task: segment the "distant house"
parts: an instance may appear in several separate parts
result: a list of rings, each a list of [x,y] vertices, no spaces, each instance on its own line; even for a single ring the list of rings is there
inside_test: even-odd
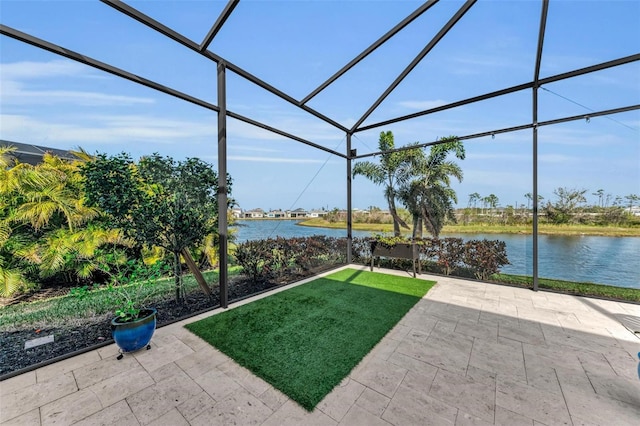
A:
[[[326,216],[328,212],[319,210],[312,210],[312,211],[308,213],[308,217],[315,218],[320,218]]]
[[[243,214],[242,209],[238,208],[233,208],[231,211],[231,213],[232,217],[238,219],[243,217]]]
[[[308,212],[305,210],[301,208],[299,208],[292,211],[288,212],[289,217],[292,218],[304,218],[308,216]]]
[[[0,147],[13,147],[17,148],[10,155],[16,159],[21,163],[25,163],[33,165],[36,165],[42,162],[43,154],[49,153],[65,160],[73,161],[79,159],[70,152],[66,150],[59,149],[42,146],[16,142],[0,139]]]
[[[286,217],[286,213],[284,211],[280,210],[272,210],[267,213],[266,212],[266,217],[269,218],[284,218]]]
[[[260,208],[259,208],[243,212],[243,217],[246,218],[253,218],[251,219],[260,218],[264,218],[265,216],[264,210]]]

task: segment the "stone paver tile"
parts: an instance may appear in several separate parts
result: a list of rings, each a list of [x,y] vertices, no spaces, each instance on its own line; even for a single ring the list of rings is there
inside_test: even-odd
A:
[[[206,411],[214,407],[217,402],[206,393],[207,392],[202,391],[202,392],[177,406],[177,409],[184,418],[189,421]]]
[[[557,393],[562,393],[555,369],[549,366],[539,363],[526,364],[526,372],[527,378],[526,383],[534,387],[542,390],[546,390]]]
[[[637,378],[637,374],[638,354],[640,346],[640,340],[634,349],[633,356],[626,351],[627,350],[612,348],[608,348],[603,351],[603,354],[614,371],[618,375],[632,380]]]
[[[532,364],[540,364],[556,368],[556,367],[560,368],[576,370],[582,372],[584,371],[581,363],[577,356],[576,352],[569,348],[564,348],[553,346],[546,346],[534,345],[523,343],[523,349],[525,361],[527,365]]]
[[[360,407],[354,404],[339,424],[346,426],[391,426],[390,424],[379,417]]]
[[[292,400],[288,400],[285,404],[273,413],[261,426],[298,426],[302,425],[309,426],[333,426],[337,425],[337,422],[321,411],[316,409],[312,412],[308,412]]]
[[[428,337],[429,337],[430,333],[415,329],[411,329],[409,333],[402,339],[401,340],[420,342],[425,343]]]
[[[411,371],[408,371],[404,378],[402,382],[402,386],[407,387],[416,391],[416,392],[428,394],[435,376],[425,374]]]
[[[465,321],[460,320],[457,324],[455,329],[455,333],[457,333],[474,338],[482,338],[486,340],[497,339],[498,333],[498,328],[497,324],[491,324],[475,322]]]
[[[151,386],[155,383],[151,376],[141,366],[137,368],[124,372],[93,385],[88,388],[97,396],[104,407],[109,406],[147,387]]]
[[[372,389],[389,397],[393,396],[396,390],[402,381],[407,371],[406,369],[393,364],[387,361],[382,360],[378,358],[371,358],[368,362],[361,364],[351,373],[350,377],[362,384]]]
[[[469,363],[471,365],[486,370],[519,378],[526,382],[526,377],[524,359],[522,352],[514,350],[512,346],[478,339],[474,342]]]
[[[185,419],[177,409],[173,409],[155,420],[148,424],[151,426],[189,426],[189,422]]]
[[[120,360],[117,360],[116,357],[111,357],[105,358],[99,361],[73,370],[73,374],[80,390],[119,374],[133,369],[139,367],[139,364],[133,356],[126,356]]]
[[[337,386],[317,405],[316,409],[318,409],[337,421],[341,420],[360,396],[365,389],[365,386],[358,382],[347,377]]]
[[[253,374],[250,370],[239,365],[233,360],[221,364],[216,368],[220,371],[243,387],[255,396],[258,396],[268,390],[271,385],[267,382]],[[214,369],[212,374],[216,374]]]
[[[633,380],[618,376],[591,374],[587,373],[588,376],[597,394],[631,404],[640,407],[640,382],[637,377]]]
[[[390,332],[385,336],[385,339],[403,340],[402,339],[410,332],[412,328],[409,326],[404,325],[401,323],[395,325]]]
[[[36,370],[37,377],[37,381],[40,382],[46,381],[58,375],[67,373],[84,366],[100,361],[101,359],[96,351],[91,351],[86,353],[78,355],[74,357],[54,363]]]
[[[98,354],[102,360],[103,359],[111,358],[115,358],[120,354],[119,349],[116,344],[113,344],[97,349]]]
[[[41,407],[41,423],[43,426],[50,425],[66,425],[74,423],[87,417],[101,410],[103,407],[98,398],[94,393],[87,389],[83,389],[49,403]]]
[[[616,426],[637,425],[640,418],[640,405],[632,405],[618,400],[588,392],[582,392],[574,388],[573,391],[564,392],[568,408],[574,423],[583,422],[589,422],[600,425],[608,425],[615,424]]]
[[[526,320],[532,322],[538,322],[544,324],[551,325],[561,329],[561,325],[559,321],[556,316],[557,311],[542,309],[533,309],[521,307],[517,307],[517,314],[519,320]]]
[[[529,418],[522,415],[496,405],[495,420],[495,424],[502,426],[533,426],[534,420]]]
[[[23,414],[77,391],[76,383],[71,373],[67,373],[56,377],[48,381],[21,388],[11,393],[5,394],[0,399],[0,423]]]
[[[146,424],[158,418],[179,405],[201,393],[202,389],[191,379],[184,372],[182,375],[174,376],[159,382],[137,393],[126,398],[126,400],[134,414],[140,423]]]
[[[279,390],[271,386],[267,390],[257,397],[266,405],[266,406],[275,411],[288,401],[289,398]]]
[[[406,369],[410,371],[424,374],[426,376],[431,376],[432,380],[434,378],[437,372],[438,368],[432,365],[403,354],[398,352],[396,352],[389,358],[389,362],[398,366]]]
[[[399,324],[410,328],[411,329],[419,330],[428,333],[433,329],[437,322],[437,319],[431,316],[431,313],[415,314],[409,313],[401,320]]]
[[[180,376],[187,374],[174,362],[163,365],[163,366],[148,373],[153,379],[156,383],[167,379],[171,377]]]
[[[203,375],[194,380],[195,382],[216,401],[221,400],[241,387],[237,382],[219,370],[215,369],[210,372]]]
[[[376,357],[381,359],[386,360],[393,354],[401,342],[400,340],[390,339],[384,339],[378,343],[372,350],[370,354]]]
[[[212,347],[199,349],[198,351],[183,357],[174,362],[191,377],[195,379],[197,377],[208,372],[214,367],[228,361],[228,357]]]
[[[470,364],[466,372],[466,376],[474,381],[479,383],[483,383],[488,386],[495,388],[497,373],[479,368]]]
[[[544,335],[541,328],[536,325],[528,325],[500,324],[498,332],[499,336],[505,338],[525,343],[537,345],[544,345],[545,343]]]
[[[153,371],[167,364],[175,361],[194,353],[193,349],[192,349],[181,341],[172,336],[173,340],[161,346],[152,347],[152,349],[147,351],[140,351],[135,354],[135,356],[139,363],[148,371]]]
[[[453,334],[457,325],[457,320],[454,321],[450,320],[439,319],[429,335],[446,337],[449,334]]]
[[[235,424],[240,425],[257,425],[262,424],[272,415],[273,411],[265,405],[254,396],[244,389],[238,389],[238,390],[220,401],[214,407],[191,420],[190,424],[194,426],[225,425]]]
[[[466,376],[453,373],[440,369],[435,378],[428,393],[432,397],[457,408],[473,416],[478,417],[488,422],[493,423],[495,414],[495,394],[496,390],[495,386],[489,386],[481,382],[477,382]]]
[[[23,388],[36,384],[36,371],[31,371],[8,379],[1,382],[0,391],[0,396],[3,395],[15,392]]]
[[[381,417],[381,416],[388,405],[391,399],[369,388],[365,388],[361,395],[356,401],[356,405],[368,411],[377,417]]]
[[[198,351],[205,348],[209,347],[213,347],[209,343],[202,339],[198,336],[192,333],[186,328],[181,328],[181,330],[174,332],[174,335],[180,340],[195,351]]]
[[[394,425],[454,425],[457,414],[457,409],[431,397],[424,393],[420,393],[405,386],[401,386],[392,399],[389,405],[383,414],[382,419]]]
[[[606,358],[602,353],[597,352],[585,351],[577,352],[577,356],[581,363],[584,370],[588,373],[602,375],[607,375],[616,376],[615,372]]]
[[[40,425],[40,410],[37,408],[26,413],[5,422],[0,423],[3,426],[23,426]]]
[[[105,408],[73,425],[76,426],[110,426],[114,425],[123,426],[139,426],[140,423],[137,420],[125,400],[122,400],[115,404]]]
[[[590,380],[584,370],[567,369],[560,367],[554,367],[560,386],[563,392],[564,393],[576,391],[581,392],[585,392],[595,394],[595,390],[592,385]]]
[[[454,371],[465,372],[469,363],[469,358],[473,344],[466,336],[450,334],[450,338],[438,337],[430,336],[425,343],[404,341],[398,346],[397,352],[438,367]]]
[[[528,385],[510,380],[503,380],[498,376],[497,384],[496,405],[529,418],[539,421],[546,424],[564,424],[571,425],[571,419],[562,395],[544,390],[541,390]]]
[[[456,418],[455,425],[458,426],[485,426],[494,425],[493,420],[492,422],[488,422],[485,420],[467,413],[459,410]]]

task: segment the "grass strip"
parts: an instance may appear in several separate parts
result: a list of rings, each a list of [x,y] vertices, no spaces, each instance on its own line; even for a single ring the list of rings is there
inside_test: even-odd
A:
[[[613,286],[584,282],[576,282],[545,278],[539,278],[538,283],[540,288],[549,289],[575,295],[601,297],[624,301],[640,302],[640,289]],[[533,288],[533,276],[528,276],[505,274],[501,273],[490,276],[491,281],[517,285],[530,288]]]
[[[112,293],[105,286],[85,293],[80,296],[75,296],[71,294],[37,301],[6,306],[0,308],[0,331],[11,331],[27,327],[36,328],[68,325],[72,326],[89,318],[112,317],[114,311],[119,305],[114,302]],[[166,277],[143,284],[136,296],[145,301],[144,306],[153,306],[154,302],[175,297],[175,286],[173,277]],[[199,291],[199,287],[192,275],[184,275],[183,280],[183,286],[186,292]],[[202,274],[209,283],[218,283],[218,271],[207,271]],[[230,271],[232,276],[239,273],[239,267]],[[138,283],[124,285],[124,287],[136,287]]]
[[[187,325],[187,328],[284,393],[310,412],[327,395],[427,292],[436,283],[417,279],[346,269],[314,281]]]

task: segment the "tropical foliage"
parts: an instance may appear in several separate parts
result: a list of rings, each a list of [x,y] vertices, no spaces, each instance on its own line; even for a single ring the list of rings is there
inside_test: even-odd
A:
[[[455,222],[454,205],[457,201],[456,193],[450,186],[452,177],[461,181],[463,174],[461,168],[448,157],[452,152],[456,158],[463,160],[465,156],[464,145],[454,136],[443,138],[426,153],[424,149],[416,147],[412,149],[410,145],[401,150],[396,150],[392,131],[381,132],[379,141],[380,161],[376,163],[367,161],[356,163],[353,169],[353,176],[362,175],[376,184],[384,186],[384,192],[394,224],[394,236],[400,236],[400,226],[409,228],[398,214],[395,203],[398,199],[408,210],[413,220],[413,237],[421,237],[423,227],[434,237],[438,236],[447,219]]]
[[[160,247],[173,255],[176,299],[179,303],[183,298],[180,255],[185,256],[188,263],[191,258],[188,248],[202,244],[208,236],[217,233],[217,204],[218,177],[216,171],[208,164],[196,158],[190,158],[184,161],[176,161],[169,157],[162,157],[157,154],[141,158],[137,165],[126,152],[111,157],[101,154],[83,166],[82,173],[85,179],[86,195],[89,205],[100,208],[105,214],[106,221],[110,227],[120,228],[140,247]],[[227,187],[230,191],[231,179],[227,176]],[[210,289],[204,288],[205,293],[210,294]]]

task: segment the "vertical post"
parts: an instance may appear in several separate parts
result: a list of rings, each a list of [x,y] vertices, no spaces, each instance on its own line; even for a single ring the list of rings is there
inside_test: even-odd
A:
[[[533,290],[538,292],[538,124],[537,120],[538,104],[538,85],[536,84],[533,88],[533,154],[533,210],[533,224],[532,235],[533,239],[532,243],[533,281]]]
[[[352,134],[348,132],[346,136],[347,152],[347,257],[346,257],[348,265],[352,262],[352,157],[351,140]]]
[[[533,227],[532,231],[533,241],[532,249],[533,273],[533,290],[538,292],[538,91],[540,86],[539,79],[544,40],[549,1],[543,0],[542,4],[537,49],[534,76],[533,75],[532,123],[533,139],[532,143],[533,167],[533,171],[532,175],[533,179]]]
[[[219,275],[220,297],[220,304],[222,308],[228,308],[228,239],[227,212],[227,167],[226,130],[227,126],[226,119],[226,64],[221,60],[217,66],[217,96],[219,109],[218,114],[218,190],[217,198],[218,204],[219,259]]]

